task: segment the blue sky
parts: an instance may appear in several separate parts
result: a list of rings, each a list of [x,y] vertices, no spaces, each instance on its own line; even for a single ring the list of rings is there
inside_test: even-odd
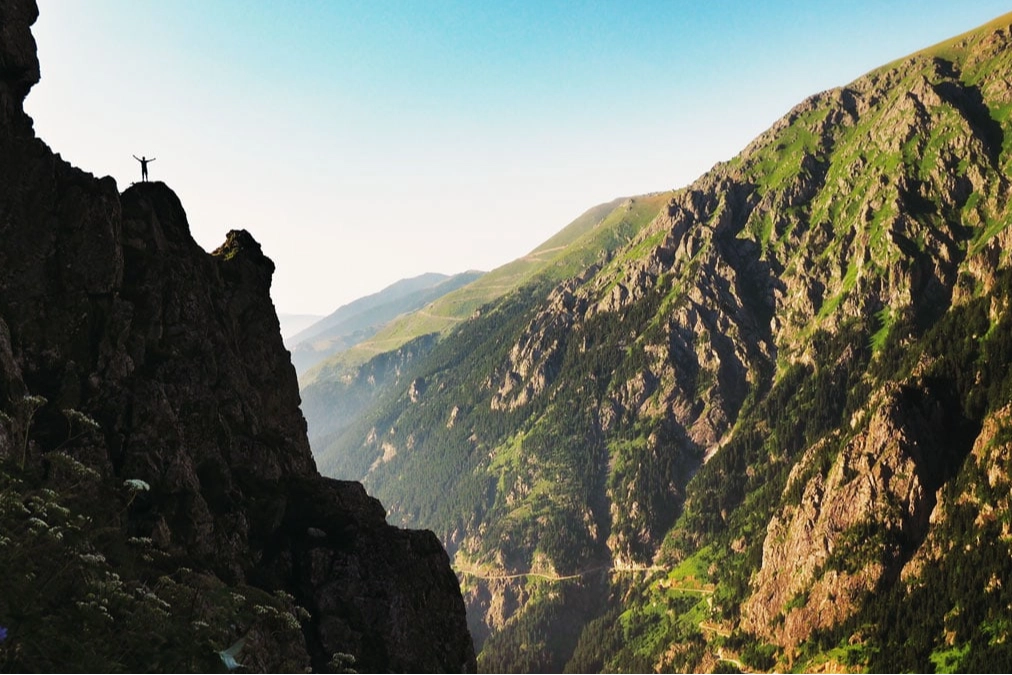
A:
[[[735,153],[805,96],[848,82],[877,66],[967,30],[1012,9],[1005,3],[987,0],[773,1],[565,2],[387,1],[111,0],[42,0],[35,32],[44,77],[26,101],[38,134],[69,161],[98,175],[112,175],[123,189],[140,174],[132,154],[154,157],[150,179],[166,181],[182,198],[196,240],[212,251],[232,227],[249,229],[277,265],[272,293],[279,312],[325,313],[408,275],[493,268],[526,253],[588,208],[612,198],[680,187]]]

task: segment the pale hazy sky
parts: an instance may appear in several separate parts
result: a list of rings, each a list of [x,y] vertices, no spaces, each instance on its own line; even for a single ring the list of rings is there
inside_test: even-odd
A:
[[[1012,9],[1004,2],[985,0],[676,0],[660,2],[333,0],[273,2],[246,0],[39,0],[41,16],[35,27],[43,76],[25,104],[39,135],[70,162],[97,175],[112,175],[123,190],[141,174],[132,154],[154,157],[149,178],[166,182],[182,198],[195,239],[209,251],[221,244],[228,229],[248,228],[277,265],[272,293],[279,312],[325,313],[402,278],[430,271],[449,273],[492,268],[523,255],[593,205],[618,197],[680,187],[734,154],[802,98],[844,84],[877,66],[967,30]]]

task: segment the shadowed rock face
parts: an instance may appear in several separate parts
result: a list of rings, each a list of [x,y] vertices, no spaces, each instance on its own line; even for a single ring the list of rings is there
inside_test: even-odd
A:
[[[79,410],[98,422],[102,433],[77,455],[107,475],[141,479],[152,485],[150,493],[132,505],[128,523],[134,534],[151,537],[162,550],[187,559],[227,581],[242,581],[291,592],[314,616],[304,633],[315,668],[323,668],[334,652],[354,653],[358,670],[468,671],[475,667],[460,591],[442,547],[432,533],[399,530],[386,524],[384,509],[358,485],[320,477],[308,446],[295,373],[284,349],[269,291],[274,265],[247,231],[231,231],[220,248],[209,255],[193,241],[182,205],[170,188],[159,182],[135,184],[120,195],[112,178],[99,179],[66,163],[35,136],[21,103],[40,74],[30,27],[39,12],[31,0],[1,0],[0,5],[0,409],[29,394],[47,399],[26,430],[14,418],[0,425],[0,455],[11,455],[14,434],[27,434],[28,461],[37,461],[67,439],[61,410]]]

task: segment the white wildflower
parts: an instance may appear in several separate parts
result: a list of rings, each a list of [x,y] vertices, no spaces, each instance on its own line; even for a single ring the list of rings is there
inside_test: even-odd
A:
[[[21,402],[30,407],[36,409],[46,404],[48,401],[45,397],[38,395],[24,395]]]
[[[87,415],[75,409],[64,409],[63,412],[69,421],[77,423],[84,427],[96,430],[100,430],[100,425],[93,419]]]
[[[287,627],[291,630],[296,631],[301,630],[301,626],[297,618],[291,614],[286,613],[282,616]]]
[[[53,503],[49,505],[50,508],[66,518],[70,516],[71,510],[57,503]]]
[[[125,486],[132,491],[150,491],[150,485],[146,482],[140,479],[131,478],[124,481]]]
[[[295,603],[295,597],[289,593],[283,590],[279,589],[279,590],[274,591],[274,596],[284,601],[291,603]]]
[[[28,519],[29,528],[34,530],[37,529],[49,529],[49,524],[43,520],[34,516]]]
[[[54,467],[66,470],[72,475],[79,478],[84,478],[96,480],[100,478],[101,474],[93,468],[89,467],[62,451],[50,452],[46,457]]]
[[[80,560],[88,564],[97,565],[106,562],[105,556],[100,553],[92,554],[88,553],[78,555]]]

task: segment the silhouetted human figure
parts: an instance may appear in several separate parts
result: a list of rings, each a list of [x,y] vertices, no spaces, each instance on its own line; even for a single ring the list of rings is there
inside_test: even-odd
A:
[[[142,181],[146,182],[148,179],[148,174],[147,163],[155,161],[155,158],[147,158],[143,156],[141,158],[133,157],[141,163]]]

